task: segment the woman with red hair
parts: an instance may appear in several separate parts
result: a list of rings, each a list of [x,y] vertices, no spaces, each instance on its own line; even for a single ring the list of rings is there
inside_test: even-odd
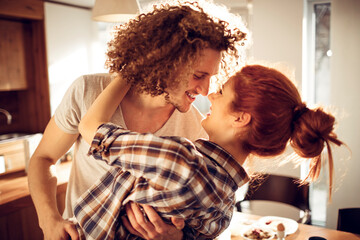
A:
[[[91,147],[89,151],[97,160],[105,161],[114,168],[80,198],[74,211],[80,236],[89,239],[109,238],[136,239],[135,232],[129,232],[122,226],[127,224],[123,214],[125,203],[142,204],[143,209],[152,206],[165,221],[172,222],[171,217],[186,219],[183,239],[212,239],[219,235],[229,224],[235,204],[235,191],[250,179],[242,166],[250,155],[269,157],[281,154],[289,142],[297,154],[303,157],[312,159],[309,176],[310,180],[316,180],[321,167],[320,156],[325,146],[327,147],[330,175],[332,180],[333,161],[330,144],[343,145],[333,131],[335,118],[320,108],[310,109],[302,101],[298,90],[290,80],[277,70],[259,65],[249,65],[230,78],[218,91],[207,96],[211,103],[211,111],[201,123],[209,136],[209,140],[199,139],[193,143],[185,138],[177,137],[157,137],[152,134],[143,134],[132,132],[114,124],[107,123],[130,86],[117,76],[101,94],[80,122],[79,131]],[[149,220],[144,212],[138,212],[128,218],[135,218],[140,222]]]
[[[330,114],[324,112],[322,108],[310,109],[302,101],[299,93],[296,87],[288,78],[278,71],[274,69],[258,65],[251,65],[245,67],[233,77],[234,83],[235,98],[231,105],[234,112],[245,112],[250,114],[252,119],[248,130],[247,137],[242,146],[249,154],[253,154],[259,156],[275,156],[282,153],[289,141],[296,154],[304,158],[311,158],[310,169],[308,177],[312,180],[316,180],[319,175],[321,167],[320,157],[325,145],[328,150],[329,176],[330,176],[329,187],[331,197],[333,165],[332,152],[331,153],[330,143],[334,143],[339,146],[343,144],[337,137],[334,131],[335,118]]]

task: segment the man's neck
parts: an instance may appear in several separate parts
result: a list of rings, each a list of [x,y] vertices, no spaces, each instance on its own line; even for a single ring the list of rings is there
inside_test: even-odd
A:
[[[140,94],[130,90],[121,103],[121,106],[126,126],[132,131],[141,132],[149,132],[153,133],[157,131],[165,124],[172,114],[175,108],[172,104],[167,103],[163,95],[159,96],[153,97],[148,94]]]

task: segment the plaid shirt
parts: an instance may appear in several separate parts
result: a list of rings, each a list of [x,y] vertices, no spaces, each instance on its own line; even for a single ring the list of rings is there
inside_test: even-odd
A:
[[[95,159],[104,161],[113,166],[104,176],[79,198],[74,211],[77,223],[77,228],[82,239],[141,239],[130,234],[122,224],[120,216],[124,215],[124,205],[130,201],[152,206],[167,223],[172,216],[185,219],[184,239],[213,239],[228,227],[234,209],[235,199],[235,191],[249,180],[247,173],[224,149],[211,142],[200,139],[193,143],[185,138],[177,137],[158,137],[151,134],[143,134],[135,133],[120,128],[113,124],[109,123],[100,126],[93,140],[89,153],[93,155]]]

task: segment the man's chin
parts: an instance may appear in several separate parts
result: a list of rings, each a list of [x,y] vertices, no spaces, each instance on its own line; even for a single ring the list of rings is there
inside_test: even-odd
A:
[[[184,113],[188,112],[190,109],[191,104],[190,106],[185,108],[186,107],[182,107],[180,108],[176,107],[176,108],[179,112]]]
[[[180,106],[178,105],[174,107],[179,111],[179,112],[184,113],[188,112],[190,110],[191,106],[191,103],[190,105],[184,106]]]
[[[184,103],[180,104],[180,101],[176,101],[171,99],[167,99],[167,102],[175,107],[179,112],[184,113],[188,112],[190,110],[192,103]]]

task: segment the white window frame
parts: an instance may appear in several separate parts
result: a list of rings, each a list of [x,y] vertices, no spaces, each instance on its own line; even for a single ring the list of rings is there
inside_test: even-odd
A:
[[[303,54],[302,63],[303,67],[302,72],[303,79],[302,80],[302,94],[303,100],[307,102],[308,105],[312,105],[315,104],[316,91],[315,76],[315,22],[314,5],[322,3],[330,3],[331,5],[332,0],[304,0],[304,5],[303,30],[303,48],[302,56]]]
[[[328,3],[332,4],[332,0],[303,0],[304,4],[304,8],[303,10],[304,14],[303,19],[303,49],[302,56],[303,54],[302,63],[303,66],[302,71],[302,97],[309,107],[316,104],[316,93],[315,70],[315,53],[316,23],[316,19],[314,11],[314,6],[317,4]],[[309,168],[309,164],[307,163],[305,164],[301,164],[301,178],[303,179],[307,176]],[[326,223],[314,223],[315,224],[324,224]],[[312,203],[312,200],[309,201]],[[312,195],[310,192],[310,196]]]

